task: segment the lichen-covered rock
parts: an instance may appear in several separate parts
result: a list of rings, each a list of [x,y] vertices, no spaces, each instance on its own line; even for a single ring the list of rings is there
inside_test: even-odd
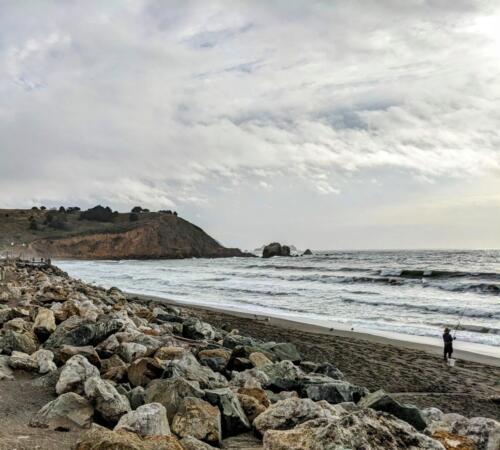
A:
[[[379,390],[366,396],[359,401],[359,406],[363,408],[371,408],[380,411],[387,412],[408,423],[420,431],[424,430],[427,426],[424,416],[419,409],[413,406],[401,404],[383,391]]]
[[[350,449],[383,450],[444,450],[444,448],[438,441],[417,432],[408,424],[389,415],[369,409],[337,417],[308,421],[292,429],[282,431],[270,429],[264,435],[264,450],[317,450]]]
[[[290,361],[285,360],[270,365],[266,365],[260,368],[261,371],[266,374],[270,381],[264,386],[274,390],[292,390],[299,389],[302,383],[302,379],[305,374],[296,366]]]
[[[143,438],[134,433],[121,430],[115,432],[103,427],[94,424],[89,431],[76,443],[75,450],[183,450],[178,440],[173,436],[151,436]]]
[[[436,431],[431,437],[439,442],[443,445],[446,450],[477,450],[475,443],[470,439],[466,437],[453,434],[449,433],[445,431]]]
[[[252,338],[247,336],[243,336],[238,334],[233,333],[229,333],[224,337],[223,342],[223,346],[230,349],[233,349],[238,346],[248,346],[252,347],[256,345],[256,341]]]
[[[94,411],[92,406],[88,400],[73,392],[69,392],[59,396],[59,397],[43,406],[30,421],[30,426],[34,427],[47,428],[54,430],[63,431],[85,428],[89,428],[91,424]]]
[[[148,352],[147,346],[133,342],[122,342],[118,349],[118,354],[124,361],[129,363],[140,357],[145,356]]]
[[[225,368],[230,358],[231,354],[228,350],[217,348],[219,349],[209,349],[200,351],[197,356],[200,363],[211,368],[213,370],[217,372],[222,372]]]
[[[45,374],[57,370],[57,367],[53,360],[54,360],[54,354],[50,350],[40,349],[34,353],[30,356],[37,362],[39,374]]]
[[[184,347],[170,346],[161,346],[156,352],[154,356],[158,359],[163,360],[169,360],[180,359],[187,351]]]
[[[269,430],[280,430],[292,428],[302,423],[313,419],[329,417],[331,415],[318,404],[309,399],[290,398],[278,402],[272,405],[254,420],[253,425],[258,432],[262,434]]]
[[[218,407],[221,412],[222,418],[222,424],[224,436],[232,436],[247,431],[251,428],[250,423],[240,403],[236,394],[228,388],[220,388],[222,389],[205,390],[205,399],[213,405]]]
[[[118,393],[118,392],[111,382],[102,379],[98,376],[94,376],[86,380],[84,388],[86,397],[93,401],[96,410],[105,421],[111,423],[116,423],[120,418],[123,415],[131,410],[131,408],[127,397]]]
[[[29,354],[30,355],[37,350],[37,343],[35,337],[32,333],[24,332],[26,333],[21,333],[11,330],[6,330],[2,336],[0,336],[0,350],[2,353],[10,355],[14,351],[16,351]]]
[[[38,364],[31,356],[23,352],[13,351],[9,358],[8,363],[11,368],[15,370],[21,370],[33,372],[38,372],[39,369]]]
[[[199,388],[199,383],[195,381],[191,381],[178,377],[162,379],[154,380],[150,383],[148,385],[145,392],[145,403],[157,402],[166,407],[168,420],[172,422],[173,418],[178,411],[183,399],[187,397],[202,398],[204,395],[204,391]]]
[[[141,386],[137,386],[126,393],[126,395],[129,400],[130,405],[132,410],[134,410],[141,406],[145,404],[145,389]]]
[[[492,419],[481,417],[473,417],[475,418],[467,419],[465,418],[455,421],[451,427],[450,432],[454,434],[465,436],[472,440],[476,445],[479,450],[496,450],[500,448],[500,422]]]
[[[258,401],[255,397],[248,395],[238,393],[237,396],[238,400],[250,423],[252,423],[255,418],[260,414],[266,410],[266,407]]]
[[[302,358],[295,345],[287,342],[283,343],[268,342],[260,345],[266,351],[271,353],[280,361],[290,361],[296,363],[301,362]]]
[[[134,411],[129,412],[122,416],[113,431],[122,430],[131,431],[143,437],[148,436],[162,436],[171,435],[165,407],[158,403],[150,403],[139,407]]]
[[[221,414],[218,408],[203,400],[191,397],[187,397],[182,402],[176,415],[174,416],[172,424],[172,429],[179,437],[192,436],[203,441],[210,443],[219,444],[222,438],[221,423]]]
[[[207,340],[214,339],[215,335],[215,331],[211,325],[196,318],[192,317],[187,319],[183,323],[183,336],[191,339],[202,340]]]
[[[253,397],[261,404],[266,408],[270,406],[271,403],[266,392],[262,388],[252,387],[243,387],[238,389],[238,394],[247,395]]]
[[[99,371],[96,367],[89,363],[85,357],[81,355],[75,355],[69,359],[63,367],[55,388],[58,395],[68,392],[75,392],[81,394],[84,392],[84,385],[87,379],[92,377],[99,376]]]
[[[272,361],[266,356],[261,352],[254,352],[249,355],[249,358],[248,358],[255,368],[260,368],[269,364],[272,364]]]

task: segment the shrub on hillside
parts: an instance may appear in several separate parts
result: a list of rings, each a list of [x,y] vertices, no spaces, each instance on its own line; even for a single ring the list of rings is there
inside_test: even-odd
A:
[[[112,211],[109,207],[105,207],[98,205],[93,208],[91,208],[86,211],[81,212],[79,219],[81,220],[85,220],[103,222],[113,222],[119,213]]]

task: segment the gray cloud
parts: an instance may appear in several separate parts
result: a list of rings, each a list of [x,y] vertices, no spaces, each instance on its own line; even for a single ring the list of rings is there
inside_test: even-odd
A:
[[[48,1],[0,2],[0,205],[5,206],[79,202],[86,206],[101,201],[123,209],[138,203],[155,208],[175,207],[215,230],[220,238],[239,245],[233,227],[243,229],[251,217],[234,222],[227,211],[237,194],[252,217],[265,213],[262,202],[284,205],[280,217],[268,212],[267,228],[243,231],[240,239],[246,246],[279,235],[278,228],[293,219],[297,203],[315,205],[308,213],[332,224],[339,213],[353,225],[367,227],[389,226],[379,214],[360,214],[378,205],[366,202],[376,184],[380,203],[395,227],[409,216],[401,207],[415,192],[424,193],[431,184],[444,212],[450,199],[459,192],[455,183],[492,186],[500,171],[500,117],[499,100],[500,9],[489,1],[299,1],[193,1],[68,2]],[[306,228],[290,226],[290,240],[307,242]],[[484,197],[493,209],[499,207],[499,199],[475,188],[471,198]],[[326,229],[320,230],[317,245],[337,245]],[[499,238],[490,233],[486,245],[500,245]],[[402,196],[392,200],[395,178]],[[324,208],[332,208],[331,221],[323,217]],[[420,215],[416,209],[411,222],[417,227]],[[408,234],[408,246],[419,245]]]

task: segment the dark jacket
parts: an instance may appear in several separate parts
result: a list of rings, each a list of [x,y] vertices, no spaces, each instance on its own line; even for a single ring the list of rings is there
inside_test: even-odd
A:
[[[444,333],[443,336],[443,340],[445,345],[451,345],[453,342],[453,338],[450,333]]]

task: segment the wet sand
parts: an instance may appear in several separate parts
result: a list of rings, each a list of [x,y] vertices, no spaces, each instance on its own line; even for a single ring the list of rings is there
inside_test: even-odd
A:
[[[436,406],[445,412],[454,412],[469,416],[484,416],[500,420],[500,362],[497,358],[466,352],[456,352],[457,364],[452,369],[443,362],[440,348],[424,344],[391,339],[386,337],[348,331],[334,330],[310,324],[302,324],[294,321],[208,307],[191,306],[153,296],[130,295],[148,301],[156,301],[180,306],[210,323],[220,327],[224,325],[238,329],[242,333],[262,340],[294,343],[306,359],[316,362],[332,361],[344,374],[347,380],[372,390],[382,389],[393,394],[402,401],[415,404],[420,407]]]

